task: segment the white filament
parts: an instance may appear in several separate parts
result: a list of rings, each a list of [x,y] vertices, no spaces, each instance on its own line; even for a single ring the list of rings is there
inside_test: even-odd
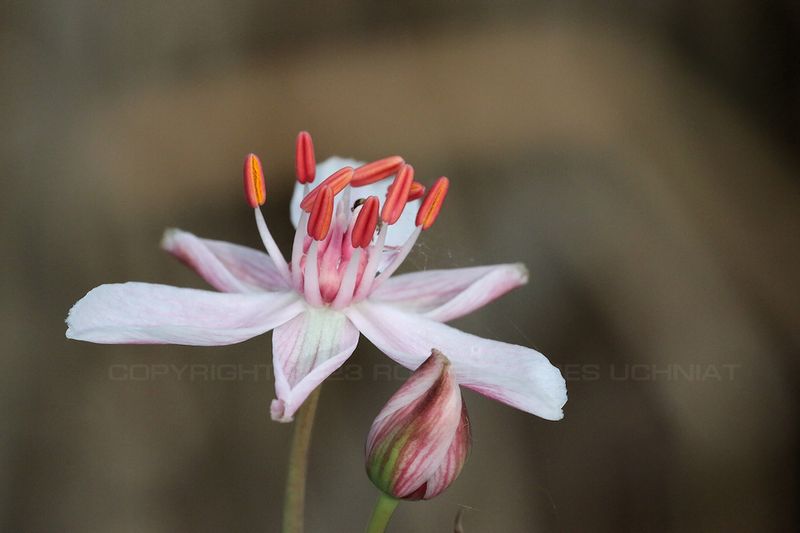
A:
[[[301,267],[301,261],[307,229],[307,225],[309,217],[309,212],[303,211],[298,225],[293,243],[291,263],[291,268],[292,282],[295,288],[299,291],[301,287],[302,276]]]
[[[320,292],[318,266],[318,241],[314,240],[310,245],[309,252],[306,258],[304,273],[304,293],[306,301],[311,304],[317,306],[322,306],[323,300]]]
[[[354,251],[347,266],[337,295],[332,304],[335,309],[340,309],[349,305],[352,300],[358,273],[362,249],[357,247]]]
[[[362,299],[368,295],[372,286],[382,255],[388,229],[388,225],[383,225],[376,241],[369,249],[369,258],[362,277],[362,280],[353,299],[357,301]]]
[[[414,246],[422,230],[421,226],[417,226],[415,230],[403,245],[391,262],[376,278],[373,283],[373,289],[378,287],[395,272],[407,257]]]
[[[277,268],[285,279],[287,283],[291,280],[288,266],[279,248],[273,238],[268,228],[262,212],[258,206],[254,210],[258,230],[263,243],[268,253],[272,258]]]

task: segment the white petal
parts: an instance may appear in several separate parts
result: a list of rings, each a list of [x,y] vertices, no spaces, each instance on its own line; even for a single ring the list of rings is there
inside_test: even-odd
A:
[[[433,270],[397,275],[388,279],[369,296],[371,300],[394,305],[398,307],[438,321],[448,321],[467,314],[485,305],[509,291],[527,282],[528,274],[524,265],[517,263],[454,269]]]
[[[234,294],[182,288],[146,283],[131,282],[120,284],[107,284],[95,288],[74,305],[68,314],[66,336],[71,339],[110,344],[122,343],[208,345],[222,345],[238,343],[265,332],[291,319],[304,310],[304,305],[295,292]]]
[[[429,499],[435,497],[446,489],[459,475],[465,463],[469,453],[471,444],[471,433],[469,417],[467,412],[466,405],[462,400],[462,408],[461,417],[458,428],[445,457],[438,468],[429,479],[427,483],[424,499]]]
[[[276,329],[273,334],[273,361],[277,399],[273,401],[271,410],[273,419],[286,422],[291,420],[296,411],[315,388],[346,361],[355,349],[359,335],[358,331],[343,313],[326,308],[308,308],[305,312]]]
[[[566,384],[559,370],[551,364],[544,355],[530,348],[486,339],[462,332],[444,324],[383,304],[366,301],[346,309],[347,315],[358,329],[384,353],[407,368],[416,369],[435,347],[449,358],[459,383],[494,399],[549,420],[557,420],[563,417],[562,407],[567,401]]]
[[[228,242],[200,238],[190,233],[173,228],[166,230],[161,243],[163,248],[185,263],[219,291],[228,292],[246,292],[285,291],[289,288],[285,280],[271,258],[264,252]]]

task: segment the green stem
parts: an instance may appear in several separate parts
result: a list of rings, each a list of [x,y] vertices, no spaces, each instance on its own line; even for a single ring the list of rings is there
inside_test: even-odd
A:
[[[399,503],[400,501],[385,494],[381,493],[373,511],[366,533],[384,533],[387,526],[394,511]]]
[[[305,495],[309,448],[314,420],[321,388],[321,384],[310,394],[298,411],[294,423],[294,427],[289,458],[289,463],[285,493],[282,533],[302,533],[304,528],[304,517]]]

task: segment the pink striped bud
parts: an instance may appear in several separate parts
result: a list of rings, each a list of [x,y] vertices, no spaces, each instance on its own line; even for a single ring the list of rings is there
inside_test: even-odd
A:
[[[447,358],[435,348],[429,357],[391,398],[373,423],[366,444],[366,468],[371,481],[384,493],[394,498],[410,500],[430,499],[444,491],[458,476],[467,458],[471,444],[469,421],[465,404]]]

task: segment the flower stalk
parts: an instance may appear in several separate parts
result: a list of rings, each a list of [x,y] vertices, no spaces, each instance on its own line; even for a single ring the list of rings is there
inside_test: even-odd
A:
[[[381,493],[379,498],[374,508],[370,521],[365,533],[384,533],[392,515],[400,501],[385,494]]]
[[[304,513],[309,451],[313,426],[319,398],[321,387],[320,385],[310,395],[298,412],[295,421],[289,457],[289,461],[285,493],[282,533],[302,533],[304,529]]]

